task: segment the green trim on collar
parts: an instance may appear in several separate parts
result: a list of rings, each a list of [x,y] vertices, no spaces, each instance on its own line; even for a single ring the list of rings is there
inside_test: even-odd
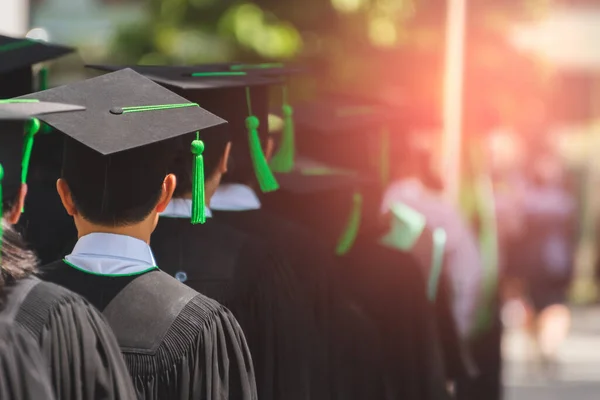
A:
[[[141,275],[145,273],[149,272],[153,270],[159,270],[158,266],[154,266],[142,271],[133,273],[125,274],[103,274],[89,271],[77,266],[65,259],[61,260],[67,265],[81,272],[83,272],[92,275],[108,277],[125,277]]]

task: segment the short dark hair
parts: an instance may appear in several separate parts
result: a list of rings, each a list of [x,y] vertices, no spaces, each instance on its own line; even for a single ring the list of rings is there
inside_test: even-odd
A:
[[[95,224],[106,226],[124,226],[141,222],[150,214],[158,202],[162,191],[162,184],[169,170],[169,162],[173,155],[171,141],[151,144],[143,147],[125,151],[108,156],[104,156],[71,138],[66,138],[65,143],[62,176],[69,187],[75,206],[83,218]]]
[[[176,149],[173,151],[175,156],[170,166],[169,172],[174,174],[177,178],[177,186],[173,197],[182,197],[192,191],[192,178],[193,156],[190,150],[191,143],[195,138],[197,134],[188,134],[180,137],[176,139]],[[201,133],[200,138],[204,143],[205,146],[203,154],[205,180],[209,178],[216,170],[221,160],[227,145],[230,141],[226,126],[210,128]]]

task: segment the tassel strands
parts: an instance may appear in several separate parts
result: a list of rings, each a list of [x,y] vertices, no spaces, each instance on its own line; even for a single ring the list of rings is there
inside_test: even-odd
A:
[[[271,167],[275,172],[286,173],[291,172],[294,166],[295,150],[295,134],[293,116],[293,108],[289,105],[288,98],[288,91],[287,86],[284,86],[283,91],[283,99],[282,112],[284,119],[284,126],[282,134],[282,138],[280,148],[277,154],[273,158],[271,162]]]
[[[27,132],[25,136],[23,148],[23,153],[21,169],[21,183],[26,185],[27,181],[28,172],[35,134],[40,130],[41,124],[37,118],[34,118],[29,121],[28,126]]]
[[[204,143],[199,138],[199,132],[197,132],[196,139],[191,142],[191,151],[193,155],[192,188],[192,207],[191,224],[202,224],[206,222],[205,201],[204,163],[202,154],[204,150]]]
[[[246,119],[246,127],[248,132],[250,153],[256,177],[262,192],[270,192],[278,189],[279,185],[269,166],[262,148],[258,131],[258,128],[260,123],[258,118],[252,114],[251,103],[250,90],[247,86],[246,91],[246,95],[249,115]]]

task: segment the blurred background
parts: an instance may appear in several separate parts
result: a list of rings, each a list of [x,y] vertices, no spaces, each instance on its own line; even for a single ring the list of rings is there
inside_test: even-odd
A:
[[[592,399],[600,395],[600,353],[600,308],[597,282],[599,266],[598,245],[600,162],[600,51],[596,41],[600,36],[600,1],[596,0],[197,0],[1,0],[0,33],[34,38],[77,47],[80,53],[51,63],[51,86],[85,77],[81,62],[124,64],[195,64],[213,62],[297,62],[308,66],[311,73],[293,80],[295,100],[314,97],[318,91],[331,90],[392,105],[400,117],[393,127],[394,132],[428,130],[428,149],[435,155],[432,167],[443,178],[449,196],[458,202],[461,186],[475,175],[473,158],[484,159],[494,185],[500,249],[500,268],[507,271],[500,287],[504,301],[503,320],[507,328],[504,339],[506,399]],[[568,254],[574,265],[567,290],[573,326],[558,355],[562,368],[559,378],[538,380],[531,374],[527,323],[533,307],[524,296],[520,277],[504,265],[527,252],[527,244],[521,240],[529,204],[553,204],[558,214],[569,214]],[[549,183],[557,192],[533,191]]]

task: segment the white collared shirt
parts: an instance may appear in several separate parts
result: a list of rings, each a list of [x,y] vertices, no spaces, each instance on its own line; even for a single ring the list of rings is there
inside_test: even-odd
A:
[[[215,210],[230,211],[238,211],[257,210],[261,208],[261,202],[253,189],[247,185],[235,183],[229,183],[225,184],[221,184],[217,189],[210,202],[210,208]]]
[[[121,276],[140,274],[149,270],[157,268],[154,257],[149,245],[141,240],[130,236],[107,233],[91,233],[80,238],[74,248],[72,253],[65,257],[65,261],[74,268],[96,275]]]
[[[191,218],[192,210],[192,199],[176,198],[172,198],[168,205],[162,213],[160,213],[160,217],[177,218]],[[212,213],[209,207],[205,207],[205,216],[208,218],[212,217]]]

